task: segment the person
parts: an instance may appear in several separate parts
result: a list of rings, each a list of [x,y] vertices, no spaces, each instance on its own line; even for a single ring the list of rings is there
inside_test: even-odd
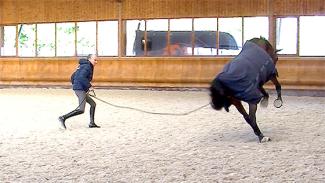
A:
[[[76,70],[71,76],[72,88],[74,91],[77,97],[79,102],[79,106],[74,110],[66,114],[59,117],[59,121],[63,129],[66,129],[65,121],[69,118],[74,116],[79,115],[84,113],[85,109],[86,102],[91,105],[90,110],[90,119],[89,128],[101,128],[95,123],[94,119],[96,104],[94,100],[89,96],[89,91],[93,91],[93,87],[92,87],[91,83],[93,76],[93,71],[94,67],[97,63],[97,56],[94,54],[88,54],[87,59],[83,58],[82,57],[79,61],[79,65]]]

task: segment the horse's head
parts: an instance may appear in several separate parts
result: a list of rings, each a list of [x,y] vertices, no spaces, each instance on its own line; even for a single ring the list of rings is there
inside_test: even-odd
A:
[[[230,94],[228,90],[222,85],[218,79],[214,79],[212,83],[211,84],[210,89],[211,103],[210,103],[213,109],[220,110],[223,108],[228,112],[229,112],[229,108],[231,104],[231,103],[228,97]]]
[[[280,50],[275,50],[268,40],[263,37],[259,37],[261,38],[253,38],[250,40],[249,41],[253,42],[259,46],[263,49],[269,54],[273,61],[276,66],[277,60],[278,62],[278,57],[277,52],[282,51]]]

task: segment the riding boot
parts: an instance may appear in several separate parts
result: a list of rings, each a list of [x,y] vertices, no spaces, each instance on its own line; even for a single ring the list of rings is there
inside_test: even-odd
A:
[[[59,117],[59,120],[63,129],[66,129],[65,120],[69,118],[83,113],[83,111],[77,109],[75,110],[74,110],[70,112],[69,113]]]
[[[94,121],[95,111],[95,107],[91,106],[90,111],[90,119],[89,128],[99,128],[101,127],[97,125],[97,123],[96,125]]]

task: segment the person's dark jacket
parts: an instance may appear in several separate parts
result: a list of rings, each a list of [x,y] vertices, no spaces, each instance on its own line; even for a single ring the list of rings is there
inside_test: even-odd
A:
[[[80,59],[78,69],[77,67],[76,71],[72,74],[71,79],[73,90],[80,90],[85,91],[87,92],[91,86],[90,82],[92,81],[93,75],[93,70],[94,68],[90,61],[89,61],[86,59]]]

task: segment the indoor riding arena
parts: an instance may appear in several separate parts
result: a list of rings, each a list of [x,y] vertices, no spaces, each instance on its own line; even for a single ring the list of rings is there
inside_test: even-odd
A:
[[[319,0],[104,0],[0,0],[0,182],[126,182],[217,182],[224,183],[243,182],[300,182],[320,183],[325,181],[325,1]],[[256,99],[248,100],[252,90]]]

